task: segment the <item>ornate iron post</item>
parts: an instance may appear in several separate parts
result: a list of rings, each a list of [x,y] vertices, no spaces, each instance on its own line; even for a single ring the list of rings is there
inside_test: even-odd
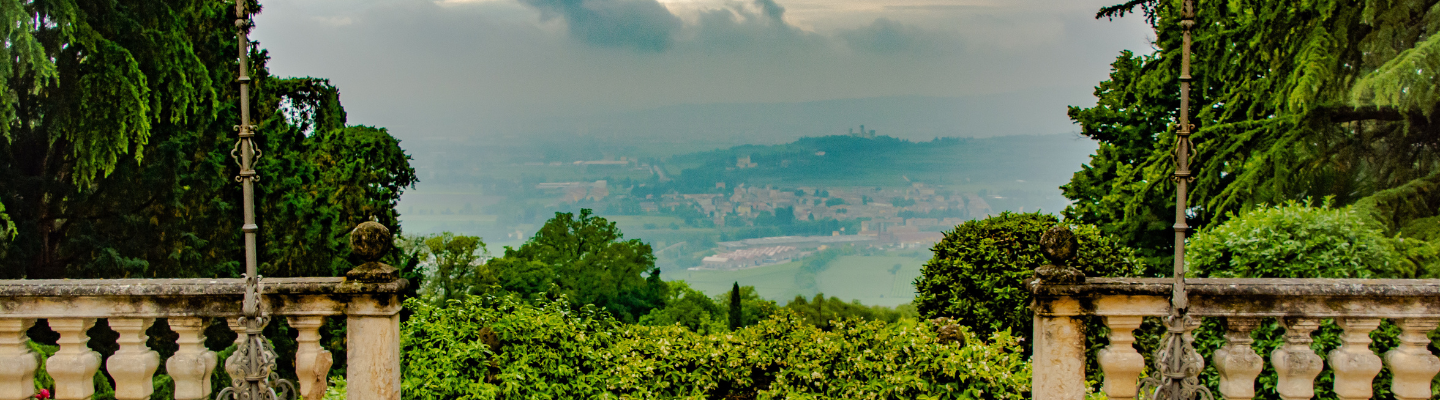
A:
[[[248,54],[249,49],[248,30],[252,25],[245,0],[236,0],[236,26],[238,31],[239,69],[237,79],[239,86],[241,122],[236,127],[239,138],[231,154],[240,166],[240,174],[235,178],[243,186],[243,230],[245,246],[245,287],[240,324],[245,327],[245,339],[239,343],[236,350],[225,362],[225,369],[231,378],[231,385],[217,395],[218,400],[274,400],[291,398],[295,392],[293,383],[279,379],[275,372],[279,359],[272,346],[261,334],[270,319],[260,308],[261,279],[257,270],[257,226],[254,216],[254,183],[259,179],[253,163],[261,154],[254,144],[255,125],[250,124]]]
[[[1154,357],[1156,376],[1147,378],[1141,382],[1141,392],[1148,394],[1150,399],[1162,400],[1188,400],[1200,397],[1207,400],[1214,399],[1208,388],[1200,384],[1198,377],[1204,366],[1204,360],[1196,351],[1193,345],[1193,337],[1190,332],[1200,322],[1188,315],[1188,296],[1186,290],[1184,255],[1187,226],[1186,217],[1188,184],[1194,180],[1190,167],[1190,160],[1193,155],[1193,146],[1189,137],[1195,130],[1189,119],[1191,77],[1190,72],[1192,33],[1195,22],[1194,0],[1184,0],[1180,24],[1183,36],[1180,81],[1180,106],[1174,155],[1176,166],[1173,178],[1176,183],[1174,277],[1170,311],[1164,322],[1167,330]]]

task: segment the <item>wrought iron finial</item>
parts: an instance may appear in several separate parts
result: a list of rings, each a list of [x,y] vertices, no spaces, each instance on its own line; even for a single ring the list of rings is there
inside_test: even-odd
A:
[[[238,32],[239,68],[237,79],[239,86],[241,122],[236,127],[239,139],[231,153],[239,165],[240,171],[236,179],[242,185],[243,199],[243,231],[245,247],[245,290],[239,322],[245,327],[245,339],[238,344],[236,350],[225,362],[225,369],[231,378],[231,385],[217,394],[217,400],[282,400],[295,398],[294,383],[277,378],[278,357],[272,345],[261,334],[269,319],[260,304],[261,278],[257,270],[257,226],[254,216],[254,183],[260,178],[253,165],[260,153],[254,142],[256,126],[251,124],[250,111],[248,63],[249,46],[248,31],[252,24],[245,0],[236,0],[236,25]]]
[[[1180,76],[1180,105],[1174,156],[1176,168],[1172,178],[1176,183],[1174,269],[1171,308],[1164,322],[1167,329],[1154,358],[1156,374],[1141,381],[1141,392],[1156,400],[1190,400],[1198,398],[1209,400],[1214,398],[1210,390],[1199,382],[1199,375],[1204,366],[1204,360],[1194,348],[1191,332],[1199,324],[1197,320],[1188,315],[1188,294],[1186,289],[1184,255],[1186,234],[1189,227],[1186,220],[1188,185],[1195,179],[1189,165],[1195,151],[1189,136],[1194,132],[1194,125],[1190,122],[1191,56],[1192,30],[1195,25],[1195,0],[1183,0],[1181,15],[1182,42]]]

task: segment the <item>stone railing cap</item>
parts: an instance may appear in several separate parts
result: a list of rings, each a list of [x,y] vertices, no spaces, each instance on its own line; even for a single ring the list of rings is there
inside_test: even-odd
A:
[[[1208,296],[1324,296],[1333,297],[1366,296],[1407,297],[1414,296],[1440,296],[1440,279],[1322,279],[1300,278],[1191,278],[1186,280],[1187,291],[1193,295]],[[1141,295],[1170,296],[1173,278],[1087,278],[1084,283],[1055,283],[1041,282],[1031,285],[1032,293],[1043,296],[1112,295]]]
[[[168,296],[243,295],[245,288],[243,279],[228,279],[116,279],[8,280],[0,281],[0,297],[54,296]],[[401,279],[377,283],[348,281],[341,277],[308,277],[304,278],[262,278],[263,294],[306,294],[317,295],[340,294],[382,294],[397,293],[408,286],[408,281]]]

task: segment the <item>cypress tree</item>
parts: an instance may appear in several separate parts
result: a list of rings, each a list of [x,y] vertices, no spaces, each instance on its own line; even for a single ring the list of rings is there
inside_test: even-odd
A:
[[[730,294],[729,317],[729,326],[731,330],[736,330],[742,325],[741,301],[740,288],[737,281],[733,284],[731,293]]]

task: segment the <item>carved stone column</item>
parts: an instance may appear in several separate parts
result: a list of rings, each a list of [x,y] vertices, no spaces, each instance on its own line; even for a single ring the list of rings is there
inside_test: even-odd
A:
[[[155,319],[111,319],[108,324],[119,334],[118,340],[119,349],[106,360],[106,368],[115,382],[115,399],[120,400],[146,400],[154,393],[153,376],[160,363],[159,354],[146,346],[146,331],[153,323]]]
[[[1396,398],[1402,400],[1427,399],[1431,397],[1431,380],[1440,370],[1440,359],[1428,351],[1427,346],[1430,342],[1426,334],[1435,328],[1440,319],[1428,318],[1411,318],[1393,321],[1402,329],[1399,346],[1385,353],[1384,360],[1393,374],[1392,391]]]
[[[1279,376],[1277,391],[1284,400],[1308,400],[1314,396],[1314,379],[1323,370],[1324,360],[1309,347],[1314,340],[1309,335],[1318,328],[1320,320],[1311,318],[1286,317],[1281,319],[1285,329],[1285,344],[1275,350],[1271,355],[1271,361]]]
[[[35,323],[34,319],[6,318],[0,320],[0,400],[20,400],[28,398],[35,394],[34,374],[39,364],[38,354],[30,350],[25,343],[27,339],[26,332]]]
[[[210,378],[217,363],[217,355],[204,346],[205,337],[203,333],[206,326],[204,318],[169,318],[170,329],[178,334],[177,343],[178,349],[174,355],[167,360],[166,367],[175,384],[174,395],[176,400],[195,400],[208,398],[211,392]]]
[[[1144,358],[1132,345],[1134,341],[1133,331],[1139,327],[1143,320],[1142,316],[1107,316],[1105,321],[1110,330],[1110,344],[1097,353],[1097,360],[1105,376],[1103,391],[1111,399],[1117,400],[1134,399],[1137,394],[1137,382],[1139,375],[1144,369]]]
[[[60,335],[58,340],[59,350],[46,361],[46,370],[55,381],[55,400],[85,400],[94,395],[94,376],[101,364],[101,355],[87,347],[88,339],[87,331],[94,326],[96,319],[91,318],[75,319],[48,319],[51,329]]]
[[[1372,341],[1368,334],[1380,325],[1379,318],[1336,318],[1337,324],[1345,330],[1341,337],[1343,345],[1329,353],[1329,362],[1334,373],[1334,390],[1340,400],[1362,400],[1371,398],[1372,392],[1373,380],[1382,368],[1382,360],[1368,348]]]
[[[1219,389],[1223,398],[1230,400],[1253,399],[1255,395],[1255,380],[1263,368],[1264,360],[1250,347],[1254,341],[1249,334],[1261,321],[1255,318],[1245,318],[1231,317],[1226,320],[1226,344],[1215,352],[1212,359],[1215,367],[1220,376]]]
[[[324,316],[301,316],[288,318],[289,325],[297,330],[296,372],[301,396],[307,400],[318,400],[324,397],[327,386],[328,373],[333,363],[332,353],[322,348],[319,342],[320,338],[318,330],[324,323]]]

